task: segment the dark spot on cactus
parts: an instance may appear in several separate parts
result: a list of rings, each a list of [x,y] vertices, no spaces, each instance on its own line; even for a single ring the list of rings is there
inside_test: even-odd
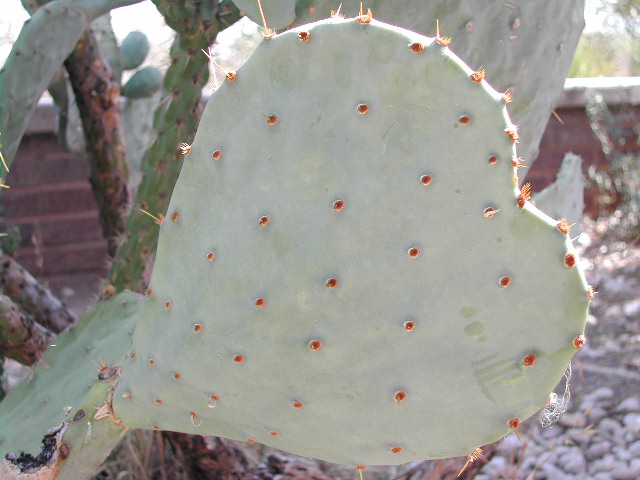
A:
[[[267,124],[270,125],[274,125],[276,124],[278,120],[278,116],[274,114],[267,116]]]
[[[359,104],[357,107],[357,112],[364,115],[365,114],[369,111],[369,108],[367,104]]]
[[[82,419],[86,416],[86,410],[82,409],[81,409],[77,411],[72,420],[74,423]]]
[[[237,78],[237,72],[233,70],[226,72],[225,77],[229,82],[232,82],[236,80]]]
[[[498,163],[499,159],[497,156],[494,155],[489,157],[488,162],[490,165],[494,165],[494,164]]]
[[[508,287],[511,283],[511,280],[509,276],[504,276],[499,279],[499,285],[504,288]]]
[[[486,207],[483,212],[484,218],[491,218],[501,211],[492,207]]]
[[[156,403],[161,404],[165,403],[164,402],[163,400],[159,398],[155,398]]]
[[[402,391],[397,391],[394,396],[394,397],[398,404],[406,399],[407,395],[406,392]]]
[[[149,362],[150,366],[154,366],[156,365],[156,361],[154,359],[150,359]]]
[[[415,322],[413,321],[405,321],[404,324],[404,329],[407,331],[413,331],[415,327]]]
[[[528,354],[523,357],[523,364],[525,367],[529,367],[534,366],[535,362],[536,362],[537,358],[536,354],[532,353]]]
[[[459,122],[464,125],[466,125],[470,124],[471,120],[469,116],[465,115],[463,115],[459,117]]]
[[[233,358],[234,362],[239,363],[243,363],[245,359],[243,354],[235,354]]]
[[[326,285],[327,287],[333,289],[337,288],[338,284],[338,280],[335,278],[329,278],[328,280],[327,278]]]
[[[179,219],[179,212],[175,211],[177,212],[173,212],[171,216],[171,220],[175,222]]]
[[[215,408],[219,399],[218,395],[214,394],[212,394],[209,396],[209,400],[208,407],[211,408]]]
[[[197,412],[193,411],[191,411],[190,414],[192,424],[197,427],[201,426],[203,422],[202,419],[199,419],[198,416]]]
[[[268,216],[261,216],[259,220],[259,225],[262,226],[266,226],[268,225],[270,220]]]
[[[513,143],[517,143],[519,139],[518,129],[518,125],[512,125],[512,126],[505,128],[504,133],[510,138]]]
[[[175,373],[173,374],[175,375],[173,375],[176,380],[181,380],[182,378],[181,374],[177,372]]]
[[[154,425],[152,428],[155,430],[161,430],[161,427],[157,425]]]
[[[247,442],[252,445],[256,443],[256,440],[253,438],[247,438]]]
[[[261,308],[263,308],[266,304],[266,300],[263,298],[257,298],[255,302],[256,307]]]
[[[132,398],[132,397],[131,393],[127,392],[125,392],[122,394],[122,398],[128,399]]]
[[[585,336],[581,334],[581,335],[576,336],[573,340],[573,345],[576,349],[580,349],[585,345],[586,341]]]
[[[480,68],[474,72],[470,75],[470,77],[472,81],[480,83],[485,77],[485,70],[482,68]]]
[[[412,247],[407,252],[409,256],[413,258],[417,258],[420,254],[420,250],[416,247]]]
[[[336,200],[333,204],[333,210],[338,211],[344,210],[343,209],[346,203],[342,200]]]
[[[200,324],[195,324],[194,327],[194,332],[199,333],[202,331],[202,325]]]
[[[299,401],[294,401],[293,404],[294,408],[298,409],[302,409],[304,406],[305,405],[301,402]]]
[[[474,28],[474,26],[473,22],[469,21],[465,24],[464,29],[466,33],[468,33],[472,32]]]
[[[209,252],[207,255],[207,259],[210,263],[211,262],[215,259],[215,253],[213,252]]]
[[[393,446],[395,447],[391,447],[390,452],[396,454],[397,454],[401,453],[403,449],[399,446]]]
[[[316,339],[309,342],[309,348],[315,351],[317,351],[321,349],[322,347],[322,343],[321,341]]]
[[[425,47],[423,46],[425,45],[419,42],[415,42],[409,45],[412,52],[417,53],[419,53],[423,51]]]
[[[67,443],[63,443],[59,448],[60,455],[63,460],[67,458],[70,454],[71,446]]]
[[[215,150],[212,156],[213,160],[219,160],[221,157],[221,151],[219,150]]]
[[[566,218],[561,218],[563,219],[559,220],[557,226],[558,230],[564,234],[568,234],[573,226],[569,226]]]
[[[135,360],[137,357],[138,356],[134,353],[133,352],[130,356],[131,360]]]
[[[309,41],[311,37],[311,33],[308,31],[302,31],[298,34],[298,38],[302,43],[307,42]]]
[[[170,310],[172,306],[172,302],[170,301],[166,301],[165,304],[165,308],[168,310]]]
[[[592,286],[589,286],[587,290],[587,296],[589,300],[593,300],[597,292],[595,290]]]
[[[505,104],[508,104],[512,102],[513,100],[513,96],[511,91],[507,90],[502,95],[502,99]]]
[[[277,437],[279,434],[280,433],[274,430],[273,430],[269,432],[270,435],[274,437]]]
[[[432,181],[432,176],[428,175],[425,175],[421,176],[420,180],[423,185],[430,185]]]
[[[525,203],[531,199],[531,185],[527,182],[522,188],[520,195],[518,195],[517,200],[517,205],[520,209],[524,209]]]
[[[564,257],[564,263],[568,268],[572,268],[574,267],[576,263],[576,259],[574,254],[572,253],[566,253]]]

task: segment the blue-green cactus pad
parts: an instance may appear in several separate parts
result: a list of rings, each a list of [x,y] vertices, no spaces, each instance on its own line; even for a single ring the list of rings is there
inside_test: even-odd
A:
[[[570,241],[553,220],[531,206],[514,186],[514,141],[504,130],[512,128],[501,93],[469,77],[473,73],[447,48],[430,38],[372,20],[367,25],[352,19],[333,18],[294,29],[262,43],[232,82],[226,82],[212,95],[175,189],[162,232],[149,292],[124,371],[114,407],[128,426],[173,430],[261,442],[290,452],[344,464],[397,464],[419,459],[464,455],[509,433],[511,418],[526,419],[544,406],[575,352],[574,339],[583,333],[589,299],[580,265],[565,266],[565,254],[574,252]]]

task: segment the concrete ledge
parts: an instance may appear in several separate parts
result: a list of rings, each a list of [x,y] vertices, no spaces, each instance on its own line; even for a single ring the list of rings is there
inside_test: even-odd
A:
[[[564,91],[557,103],[556,108],[582,108],[586,105],[585,92],[589,90],[595,90],[602,94],[604,100],[607,105],[620,105],[624,104],[633,105],[640,105],[640,77],[596,77],[592,78],[570,78],[565,81],[565,86]]]

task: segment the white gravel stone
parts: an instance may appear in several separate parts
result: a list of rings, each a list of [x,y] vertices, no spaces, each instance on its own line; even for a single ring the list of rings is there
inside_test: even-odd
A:
[[[546,478],[557,480],[570,480],[571,476],[564,472],[557,466],[553,463],[547,462],[541,466],[540,471],[546,474]]]
[[[626,447],[627,446],[615,446],[613,452],[618,459],[625,461],[630,461],[633,457],[628,451]]]
[[[556,462],[564,471],[574,474],[578,474],[586,471],[586,460],[580,448],[573,447],[568,452],[563,454]]]
[[[599,423],[598,428],[599,433],[606,438],[613,439],[618,443],[622,440],[623,430],[622,426],[616,421],[611,418],[605,418]]]
[[[640,413],[629,413],[624,416],[623,423],[626,431],[636,434],[640,433]]]
[[[640,440],[639,440],[632,443],[628,446],[628,452],[635,458],[640,459]]]
[[[594,443],[588,448],[587,453],[590,459],[593,460],[600,458],[607,454],[611,452],[613,444],[606,440],[601,440]]]
[[[588,468],[590,472],[594,473],[599,472],[610,472],[619,465],[619,461],[615,458],[613,454],[607,454],[599,459],[593,461],[588,464]]]
[[[588,415],[588,419],[590,423],[594,423],[599,421],[605,418],[609,415],[609,412],[605,409],[601,407],[597,406],[595,406],[589,411]]]
[[[580,406],[580,411],[586,411],[590,407],[594,407],[600,404],[605,400],[610,400],[614,396],[614,392],[612,388],[607,386],[605,386],[597,389],[590,393],[585,395]]]
[[[610,472],[611,476],[614,480],[638,480],[638,474],[632,469],[630,465],[619,465]]]
[[[562,426],[569,427],[584,428],[587,424],[587,420],[584,414],[577,412],[573,413],[564,413],[560,418],[559,422]]]
[[[543,428],[540,432],[543,439],[548,441],[551,440],[557,439],[559,436],[563,434],[563,430],[560,426],[556,425],[547,428]]]
[[[628,397],[618,404],[615,410],[619,412],[627,413],[632,412],[640,412],[640,399],[636,397]]]
[[[628,317],[633,317],[637,316],[640,312],[640,299],[636,299],[625,303],[622,308],[625,315],[630,316]]]
[[[488,475],[492,478],[500,478],[504,471],[507,464],[505,458],[501,456],[495,456],[482,468],[482,472]]]

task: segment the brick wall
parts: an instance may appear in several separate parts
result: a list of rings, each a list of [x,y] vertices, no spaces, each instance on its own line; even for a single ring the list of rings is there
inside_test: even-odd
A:
[[[38,108],[20,148],[7,181],[11,188],[2,192],[5,215],[9,223],[19,227],[22,234],[22,245],[16,258],[34,273],[49,282],[55,290],[65,285],[83,291],[95,291],[98,281],[106,273],[106,244],[102,236],[96,208],[88,180],[89,170],[86,158],[65,153],[59,149],[54,131],[55,113],[52,104],[43,104]],[[554,180],[558,168],[565,152],[571,151],[582,156],[584,172],[591,164],[606,169],[605,160],[600,144],[590,129],[584,110],[584,83],[569,83],[556,109],[557,116],[551,117],[541,144],[539,156],[527,175],[527,181],[531,182],[534,192],[539,191]],[[609,104],[614,105],[625,102],[632,105],[640,116],[640,83],[638,79],[630,80],[628,85],[608,84],[606,79],[594,80],[600,84],[586,85],[600,90]],[[586,193],[587,210],[594,216],[599,210],[597,190],[589,189]],[[629,149],[639,150],[634,132],[629,124],[625,147]]]

